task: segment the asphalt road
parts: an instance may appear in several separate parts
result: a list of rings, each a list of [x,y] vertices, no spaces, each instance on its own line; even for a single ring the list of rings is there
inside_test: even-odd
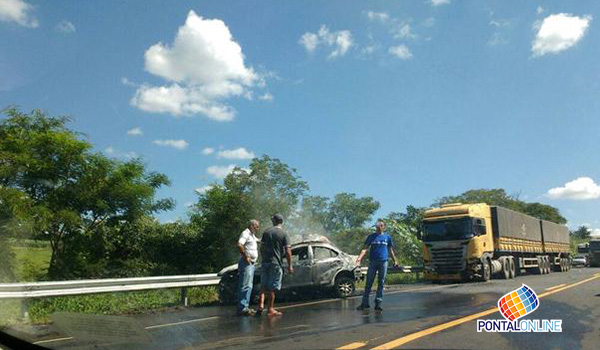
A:
[[[428,349],[600,349],[600,268],[583,268],[561,273],[554,272],[549,275],[524,275],[512,280],[493,280],[487,283],[440,284],[421,284],[387,288],[384,298],[384,309],[383,313],[355,311],[361,296],[344,299],[325,299],[279,305],[284,314],[280,317],[237,317],[232,307],[203,307],[172,310],[166,312],[129,316],[139,322],[153,340],[151,344],[103,344],[72,338],[50,327],[40,334],[39,329],[34,332],[20,331],[22,335],[45,346],[58,349],[201,349],[229,348],[236,349],[369,349],[375,348]],[[526,283],[540,296],[540,307],[524,319],[562,319],[562,333],[496,333],[476,332],[476,319],[503,319],[496,307],[498,298]]]

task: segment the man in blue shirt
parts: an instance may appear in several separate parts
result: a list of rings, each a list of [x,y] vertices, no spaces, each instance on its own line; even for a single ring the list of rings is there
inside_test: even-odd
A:
[[[383,286],[387,272],[388,256],[388,252],[392,257],[394,262],[394,266],[398,265],[396,257],[393,248],[392,238],[384,232],[385,228],[385,224],[382,220],[378,220],[376,224],[376,232],[371,234],[366,238],[364,246],[355,263],[360,266],[361,261],[369,248],[370,250],[366,285],[364,291],[361,305],[357,306],[357,310],[364,310],[369,308],[369,296],[376,274],[378,275],[378,283],[375,301],[375,311],[383,311],[381,306],[383,299]]]

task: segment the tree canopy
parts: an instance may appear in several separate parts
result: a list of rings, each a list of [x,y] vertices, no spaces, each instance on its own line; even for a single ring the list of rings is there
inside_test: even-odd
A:
[[[69,117],[50,117],[40,110],[35,110],[29,115],[12,108],[3,111],[7,118],[0,120],[0,186],[17,193],[28,201],[26,216],[33,220],[33,233],[50,241],[52,249],[49,273],[52,278],[78,277],[72,260],[80,258],[81,249],[71,249],[82,237],[94,235],[115,227],[122,221],[133,222],[141,217],[172,208],[173,204],[170,199],[154,200],[156,189],[169,184],[168,178],[162,174],[147,172],[143,163],[138,159],[122,162],[92,151],[92,145],[75,132],[66,127]],[[4,190],[3,198],[8,195]]]
[[[517,195],[508,195],[504,189],[473,189],[456,196],[448,196],[439,198],[433,205],[438,206],[442,204],[455,203],[486,203],[490,205],[494,205],[521,212],[541,219],[546,220],[560,224],[565,224],[567,221],[560,213],[558,209],[549,205],[538,203],[528,203],[519,199]]]

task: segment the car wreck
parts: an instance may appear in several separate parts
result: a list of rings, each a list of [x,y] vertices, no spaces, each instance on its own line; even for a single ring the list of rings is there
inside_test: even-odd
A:
[[[345,253],[325,239],[304,241],[291,245],[293,274],[286,273],[287,262],[284,262],[284,275],[282,283],[282,292],[288,292],[310,289],[330,291],[337,297],[344,298],[354,294],[356,281],[363,277],[361,269],[355,265],[356,256]],[[218,274],[220,278],[219,287],[219,301],[224,304],[229,304],[235,302],[237,298],[236,291],[238,280],[238,265],[234,264],[221,270]],[[260,288],[260,260],[256,267],[253,283],[253,300]]]

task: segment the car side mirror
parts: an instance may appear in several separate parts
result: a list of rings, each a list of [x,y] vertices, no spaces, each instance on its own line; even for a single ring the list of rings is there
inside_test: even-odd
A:
[[[419,228],[416,233],[416,237],[417,239],[422,241],[423,237],[422,229],[420,228]]]

